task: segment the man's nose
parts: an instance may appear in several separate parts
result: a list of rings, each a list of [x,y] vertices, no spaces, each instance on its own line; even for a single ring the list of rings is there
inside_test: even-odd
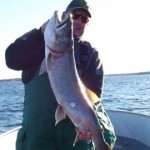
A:
[[[76,21],[81,24],[82,23],[81,16],[79,16],[79,17]]]

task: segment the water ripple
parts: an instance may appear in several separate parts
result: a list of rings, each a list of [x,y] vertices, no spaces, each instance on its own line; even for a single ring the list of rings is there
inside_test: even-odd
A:
[[[143,114],[150,115],[150,75],[128,75],[124,76],[106,76],[104,79],[104,86],[102,98],[102,104],[106,109],[117,110],[122,110]],[[24,104],[24,87],[21,81],[0,81],[0,134],[8,130],[13,129],[13,128],[21,125],[23,112]]]

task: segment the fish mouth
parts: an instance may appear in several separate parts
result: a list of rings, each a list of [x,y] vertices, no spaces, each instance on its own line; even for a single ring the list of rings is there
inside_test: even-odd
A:
[[[58,25],[57,23],[56,28],[60,28],[66,24],[68,22],[72,23],[71,22],[71,14],[67,14],[65,18],[65,20],[64,18],[61,22],[58,16],[58,11],[54,12],[56,13],[56,15],[58,22],[57,21]]]

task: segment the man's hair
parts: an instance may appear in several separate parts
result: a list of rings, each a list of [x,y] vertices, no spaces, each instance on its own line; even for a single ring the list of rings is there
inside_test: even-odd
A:
[[[91,6],[88,1],[84,0],[72,0],[69,4],[66,9],[66,12],[72,11],[79,8],[85,9],[88,13],[90,18],[91,18]]]

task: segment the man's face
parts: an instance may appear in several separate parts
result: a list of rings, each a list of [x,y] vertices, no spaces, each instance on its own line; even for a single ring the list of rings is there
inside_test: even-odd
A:
[[[86,28],[90,20],[90,19],[89,15],[87,11],[81,8],[77,9],[76,9],[70,12],[67,12],[71,14],[72,14],[73,24],[73,37],[76,38],[81,37],[83,35]],[[65,18],[67,13],[65,12],[63,12],[61,19],[64,19]]]
[[[83,35],[86,28],[88,24],[89,20],[90,19],[87,11],[83,9],[77,9],[71,12],[73,20],[73,34],[74,38],[77,38]]]

